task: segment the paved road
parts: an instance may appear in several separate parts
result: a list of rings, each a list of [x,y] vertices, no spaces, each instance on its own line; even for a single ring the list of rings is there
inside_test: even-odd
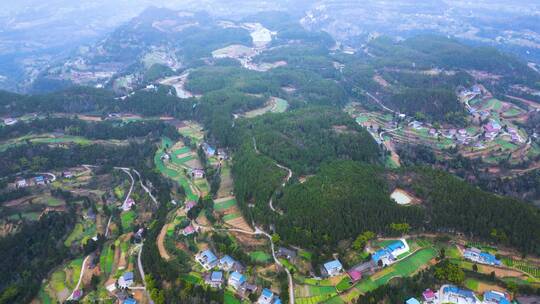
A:
[[[225,229],[229,231],[233,231],[255,235],[262,235],[266,236],[269,240],[271,244],[272,255],[274,260],[276,264],[282,267],[286,272],[288,277],[289,285],[289,304],[295,304],[294,291],[294,284],[292,276],[288,268],[284,267],[275,254],[275,246],[270,235],[254,225],[255,229],[255,232],[250,232],[239,229]],[[292,171],[288,168],[284,166],[277,163],[274,164],[280,168],[288,171],[288,174],[282,186],[283,188],[292,176]],[[255,151],[258,155],[260,153],[258,149],[255,137],[252,137],[253,145]],[[269,201],[269,206],[272,211],[279,213],[273,206],[273,200],[271,197]]]
[[[276,166],[287,171],[288,173],[282,184],[282,187],[286,187],[285,186],[288,182],[292,176],[292,170],[284,166],[277,163],[275,163]],[[274,208],[273,203],[273,197],[271,197],[269,201],[269,206],[272,211],[280,214],[281,215],[282,213]]]
[[[376,97],[370,93],[366,91],[365,90],[366,95],[371,98],[385,110],[399,115],[402,114],[398,112],[391,109],[386,106]]]
[[[123,167],[114,167],[114,169],[121,170],[127,174],[128,174],[131,180],[131,185],[125,200],[124,199],[124,204],[129,198],[133,190],[135,181],[132,174],[129,172],[132,170],[135,172],[139,179],[142,189],[147,193],[148,193],[152,200],[156,205],[159,205],[157,200],[151,193],[149,189],[143,184],[141,176],[138,171],[129,168]],[[133,287],[134,290],[139,289],[144,289],[147,297],[149,301],[149,303],[154,304],[146,288],[145,274],[142,263],[141,255],[143,248],[144,242],[142,242],[138,254],[137,260],[139,272],[141,277],[143,281],[143,287]],[[92,170],[89,168],[95,168],[98,166],[90,165],[81,165],[89,170]],[[107,226],[105,236],[107,236],[109,230],[110,218]]]
[[[140,174],[137,170],[133,169],[132,169],[138,177],[139,179],[140,184],[143,189],[150,197],[156,206],[156,207],[160,205],[159,204],[157,200],[153,195],[150,190],[146,187],[142,181],[141,175]]]
[[[90,257],[90,255],[83,260],[83,262],[81,268],[79,279],[76,286],[70,295],[67,300],[72,300],[75,292],[76,291],[80,289],[80,284],[81,286],[83,276],[86,269],[86,264],[88,260]]]
[[[50,183],[51,182],[57,181],[56,180],[57,178],[55,174],[48,172],[43,172],[39,173],[36,173],[42,175],[47,175],[51,177]]]
[[[115,167],[114,169],[121,170],[127,174],[128,174],[131,180],[131,183],[130,188],[126,197],[124,201],[124,205],[130,197],[134,187],[134,183],[135,183],[134,179],[130,172],[128,168]],[[109,233],[109,228],[112,218],[112,216],[110,216],[107,224],[105,233],[105,237],[108,237]]]

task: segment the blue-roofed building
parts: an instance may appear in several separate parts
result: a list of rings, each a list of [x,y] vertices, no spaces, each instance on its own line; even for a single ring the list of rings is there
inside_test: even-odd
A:
[[[489,253],[483,252],[480,255],[480,257],[486,264],[499,266],[501,263],[495,256]]]
[[[501,265],[501,261],[497,259],[494,255],[487,252],[483,252],[480,250],[476,248],[467,248],[469,249],[465,249],[463,256],[467,259],[476,263],[491,265],[497,266]]]
[[[488,291],[484,293],[484,304],[509,304],[511,303],[509,297],[510,299],[509,295],[503,292],[495,291]]]
[[[324,274],[330,277],[336,276],[340,274],[342,272],[343,268],[343,267],[339,260],[334,260],[329,262],[328,262],[323,265],[323,269],[322,270]]]
[[[134,281],[134,273],[132,272],[125,272],[118,280],[118,286],[121,288],[127,288],[133,285]]]
[[[242,274],[238,272],[234,271],[229,277],[228,284],[236,290],[240,290],[242,287],[246,282],[246,277]]]
[[[205,277],[205,283],[215,288],[221,288],[222,285],[224,280],[223,275],[224,274],[220,271],[215,271]]]
[[[415,298],[411,298],[409,299],[404,303],[409,304],[422,304]]]
[[[228,255],[226,255],[220,259],[217,267],[225,271],[230,271],[234,267],[237,262],[231,257]]]
[[[45,178],[42,176],[38,176],[34,178],[36,184],[39,185],[44,185],[45,183]]]
[[[216,150],[207,143],[203,143],[202,147],[206,155],[210,157],[215,155]]]
[[[372,261],[378,265],[380,260],[383,266],[387,266],[393,263],[397,260],[397,257],[409,251],[409,247],[406,240],[402,239],[402,240],[392,243],[384,248],[379,250],[372,254]]]
[[[137,304],[137,301],[134,299],[132,298],[128,298],[124,300],[123,303],[124,304]]]
[[[195,258],[200,265],[207,270],[209,270],[217,266],[218,264],[218,259],[215,255],[211,250],[208,249],[201,252],[195,256]]]
[[[452,285],[445,285],[442,288],[441,300],[440,298],[439,301],[441,303],[459,303],[470,304],[481,303],[481,302],[472,291],[468,290],[461,289],[456,286]]]
[[[263,288],[261,295],[258,300],[257,303],[260,304],[273,304],[274,302],[274,293],[270,290],[266,288],[264,290]]]

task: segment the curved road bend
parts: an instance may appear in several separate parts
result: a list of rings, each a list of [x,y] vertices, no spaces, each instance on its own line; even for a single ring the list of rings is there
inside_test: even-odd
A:
[[[137,259],[138,266],[141,278],[143,282],[143,287],[135,287],[132,289],[144,289],[150,304],[154,304],[146,288],[145,274],[142,263],[141,254],[143,249],[144,241],[140,247]],[[131,185],[127,196],[124,202],[125,203],[129,197],[130,197],[134,187],[134,178],[130,172],[131,168],[119,167],[114,167],[114,169],[121,170],[130,176],[131,181]],[[150,191],[142,182],[141,176],[139,172],[134,169],[133,170],[139,178],[141,186],[145,192],[147,192],[155,204],[158,205],[157,201]],[[106,230],[105,236],[107,236],[109,230],[109,226],[111,219],[110,217]],[[84,165],[82,166],[88,169],[98,167],[91,165]],[[81,272],[81,278],[82,276],[82,270]]]
[[[271,249],[273,258],[276,264],[282,267],[286,272],[288,277],[289,285],[289,304],[295,304],[294,291],[294,284],[292,276],[288,268],[283,266],[283,265],[278,259],[275,253],[275,246],[271,236],[265,232],[261,229],[254,225],[255,227],[255,232],[250,232],[239,229],[224,229],[229,231],[233,231],[255,235],[262,235],[266,236],[269,240],[271,244]],[[275,165],[282,169],[286,170],[288,173],[286,178],[282,185],[283,188],[292,176],[292,171],[288,168],[275,162]],[[257,145],[255,137],[252,137],[253,145],[254,149],[257,154],[260,154]],[[269,206],[271,210],[279,214],[279,213],[273,206],[273,201],[272,196],[269,201]]]
[[[81,268],[80,275],[77,284],[70,295],[67,299],[68,300],[72,300],[75,292],[80,289],[80,285],[81,285],[84,272],[86,268],[86,264],[88,260],[90,257],[90,255],[88,255],[83,261]]]

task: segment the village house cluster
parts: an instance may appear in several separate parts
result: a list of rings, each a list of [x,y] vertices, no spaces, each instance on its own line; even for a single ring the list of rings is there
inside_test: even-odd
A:
[[[221,289],[226,284],[234,290],[239,296],[243,297],[248,294],[255,293],[259,288],[255,285],[249,283],[245,274],[244,275],[245,268],[242,264],[228,255],[218,258],[211,250],[207,249],[202,251],[195,255],[195,260],[208,272],[204,277],[205,283],[211,287]],[[266,304],[281,304],[281,301],[278,296],[268,289],[263,289],[261,294],[257,303]]]
[[[422,300],[418,300],[417,298],[411,298],[406,301],[405,304],[511,304],[511,299],[508,293],[493,290],[485,291],[481,301],[474,292],[469,290],[463,289],[453,285],[444,285],[437,291],[433,291],[430,289],[425,290],[422,294]]]

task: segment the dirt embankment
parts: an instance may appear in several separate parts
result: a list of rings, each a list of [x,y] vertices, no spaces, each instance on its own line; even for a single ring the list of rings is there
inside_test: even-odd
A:
[[[166,260],[170,260],[170,256],[165,247],[164,243],[167,232],[167,231],[169,224],[165,224],[162,228],[159,235],[158,234],[157,243],[158,249],[161,257]]]

